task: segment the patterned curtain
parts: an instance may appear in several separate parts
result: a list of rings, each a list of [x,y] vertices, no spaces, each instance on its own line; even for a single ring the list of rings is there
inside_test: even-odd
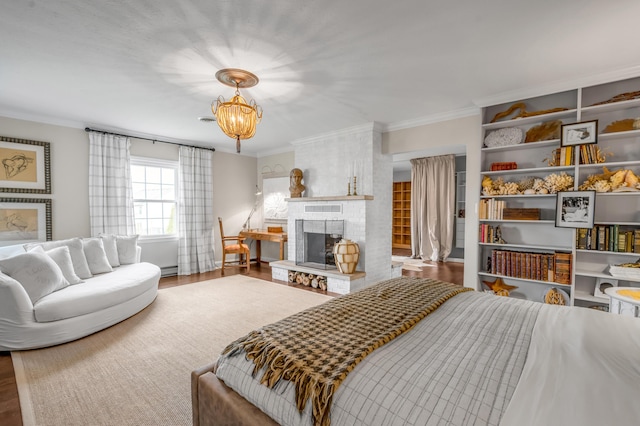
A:
[[[89,164],[89,205],[91,236],[97,236],[101,233],[123,235],[130,235],[135,233],[135,227],[133,213],[132,189],[130,171],[130,140],[125,137],[95,132],[89,132],[90,143]]]
[[[412,169],[411,174],[411,235],[412,257],[440,261],[445,260],[451,252],[453,241],[455,201],[455,155],[445,155],[441,156],[415,159],[411,160]]]
[[[178,275],[187,275],[215,270],[213,231],[214,222],[213,218],[212,187],[212,151],[190,147],[181,146],[179,152],[179,236],[178,259]]]

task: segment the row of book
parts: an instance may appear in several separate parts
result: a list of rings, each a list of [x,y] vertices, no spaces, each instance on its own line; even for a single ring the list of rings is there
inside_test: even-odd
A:
[[[479,219],[492,220],[503,220],[503,212],[507,203],[503,200],[492,199],[481,199],[479,203],[478,215]]]
[[[595,144],[584,144],[582,145],[570,146],[554,149],[554,164],[558,166],[567,166],[575,164],[575,154],[576,150],[579,150],[580,164],[598,164],[599,147]]]
[[[632,229],[628,227],[624,227],[620,230],[620,225],[596,225],[592,228],[579,228],[576,233],[576,249],[605,251],[634,253],[640,253],[640,229]]]
[[[560,284],[571,285],[572,263],[572,254],[563,252],[545,253],[525,252],[506,250],[492,250],[491,255],[488,259],[487,271],[493,274],[510,277],[542,281],[553,282]]]

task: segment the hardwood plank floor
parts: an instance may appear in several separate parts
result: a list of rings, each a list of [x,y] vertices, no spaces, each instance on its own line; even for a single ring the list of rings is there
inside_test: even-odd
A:
[[[12,360],[9,352],[0,352],[0,423],[4,426],[22,426],[22,420]],[[238,274],[242,274],[271,282],[271,268],[266,264],[252,264],[249,274],[242,268],[226,267],[224,274],[220,269],[202,274],[195,274],[188,276],[177,276],[162,278],[159,284],[160,289]],[[463,263],[448,262],[444,263],[428,262],[431,266],[422,268],[422,271],[403,271],[403,276],[422,277],[447,281],[462,285],[463,281]],[[311,291],[321,291],[295,284],[281,283],[285,285],[289,285]],[[394,250],[393,255],[407,256],[406,251]]]

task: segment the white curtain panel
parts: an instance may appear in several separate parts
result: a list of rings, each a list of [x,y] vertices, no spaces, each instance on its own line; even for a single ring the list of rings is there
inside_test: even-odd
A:
[[[187,275],[215,270],[213,240],[213,221],[212,158],[212,151],[190,147],[181,146],[179,153],[179,237],[178,260],[178,275]]]
[[[130,235],[135,233],[131,179],[130,172],[130,140],[126,137],[96,132],[89,132],[90,143],[89,164],[89,205],[91,236],[97,236],[101,233],[123,235]]]
[[[411,237],[412,257],[435,261],[443,261],[451,252],[453,244],[454,228],[455,188],[455,155],[445,155],[444,156],[430,157],[411,160]]]

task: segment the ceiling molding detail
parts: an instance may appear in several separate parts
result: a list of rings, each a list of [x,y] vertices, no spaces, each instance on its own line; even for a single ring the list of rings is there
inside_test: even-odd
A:
[[[291,142],[292,145],[301,145],[323,141],[327,139],[350,135],[365,132],[374,132],[383,133],[383,127],[378,122],[371,122],[365,124],[334,131],[306,138],[297,139]]]
[[[418,127],[422,126],[456,119],[480,114],[480,107],[474,106],[456,110],[435,114],[420,118],[392,123],[384,127],[384,132],[388,132],[405,129]]]
[[[640,76],[640,66],[635,66],[614,71],[591,75],[557,82],[542,86],[525,88],[511,91],[504,92],[494,95],[477,99],[473,101],[479,108],[536,97],[566,91],[617,81],[623,80]]]

